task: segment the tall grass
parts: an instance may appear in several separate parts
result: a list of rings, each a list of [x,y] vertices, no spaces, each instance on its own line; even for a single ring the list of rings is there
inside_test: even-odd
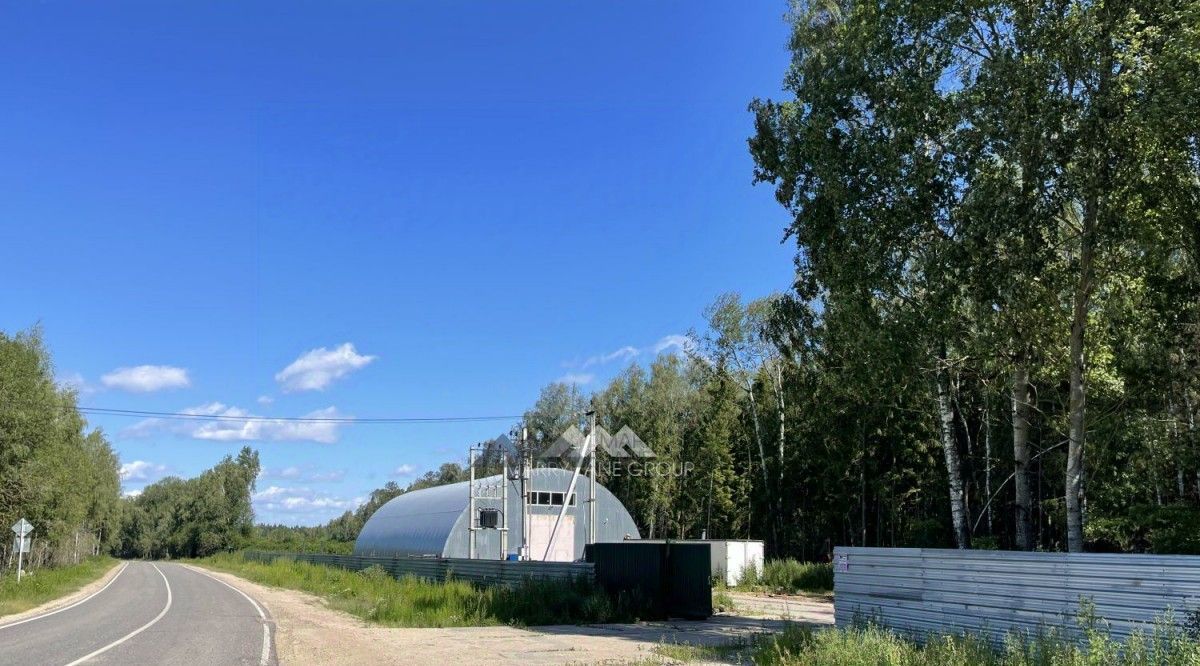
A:
[[[322,597],[333,607],[369,621],[389,626],[414,627],[435,627],[599,623],[628,618],[628,610],[586,581],[573,582],[530,580],[513,587],[484,587],[460,580],[433,582],[413,577],[395,578],[377,566],[359,572],[283,559],[267,563],[246,560],[240,553],[215,555],[195,562],[200,565],[234,574],[261,584],[303,591]]]
[[[99,578],[117,564],[115,559],[105,556],[87,558],[76,565],[60,567],[42,567],[30,572],[26,572],[18,584],[15,568],[0,577],[0,617],[25,611],[70,593]]]
[[[1026,640],[1010,637],[1003,647],[995,647],[979,637],[970,635],[938,636],[919,644],[874,625],[848,629],[815,630],[793,626],[778,635],[758,640],[752,654],[754,664],[789,666],[795,665],[880,666],[1195,666],[1200,663],[1200,644],[1168,621],[1160,621],[1151,632],[1136,634],[1122,646],[1104,631],[1093,628],[1085,631],[1083,640],[1078,644],[1053,633],[1043,634]]]
[[[833,569],[831,563],[817,563],[803,562],[793,559],[767,560],[760,571],[753,565],[747,567],[743,572],[738,583],[738,589],[759,590],[764,589],[779,593],[794,593],[801,592],[822,593],[831,592],[833,588]]]

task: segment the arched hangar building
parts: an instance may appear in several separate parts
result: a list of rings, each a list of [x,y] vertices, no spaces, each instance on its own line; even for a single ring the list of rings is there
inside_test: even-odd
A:
[[[475,559],[502,559],[510,553],[519,553],[528,533],[528,558],[533,560],[572,561],[582,559],[589,532],[590,478],[580,475],[571,497],[567,495],[573,473],[562,469],[542,468],[532,470],[529,483],[529,528],[525,530],[519,481],[495,476],[477,479],[475,483],[475,516],[470,515],[469,481],[405,493],[392,499],[376,511],[363,526],[354,548],[354,555],[391,557],[422,556],[467,558],[470,551],[470,526],[480,525],[481,513],[498,510],[504,514],[493,514],[503,526],[506,513],[508,529],[506,554],[501,552],[501,531],[497,529],[476,529]],[[622,503],[609,491],[596,483],[596,542],[614,542],[639,538],[637,527]],[[546,553],[553,527],[565,502],[567,507],[550,552]],[[504,484],[508,484],[506,500],[501,499]]]

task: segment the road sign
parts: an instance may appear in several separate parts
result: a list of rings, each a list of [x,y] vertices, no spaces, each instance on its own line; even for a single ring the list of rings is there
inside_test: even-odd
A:
[[[12,531],[19,537],[27,537],[33,530],[33,525],[23,518],[21,518],[11,527]]]
[[[16,535],[14,542],[14,549],[18,555],[18,561],[17,582],[20,583],[23,573],[23,554],[30,551],[30,540],[28,536],[33,530],[33,525],[23,518],[20,518],[11,528]]]

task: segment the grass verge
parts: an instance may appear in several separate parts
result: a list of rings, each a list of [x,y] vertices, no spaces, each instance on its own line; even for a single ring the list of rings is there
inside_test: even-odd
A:
[[[978,637],[970,635],[946,635],[933,637],[921,645],[878,627],[869,625],[858,628],[815,630],[795,626],[780,634],[757,640],[750,656],[754,664],[787,666],[811,664],[849,666],[1193,666],[1200,663],[1200,643],[1169,623],[1161,622],[1151,632],[1135,636],[1122,646],[1103,631],[1095,628],[1085,629],[1083,642],[1077,644],[1052,633],[1023,640],[1012,637],[1001,647],[996,647]]]
[[[267,563],[246,560],[240,553],[232,553],[194,560],[195,564],[236,575],[256,583],[306,592],[323,598],[331,607],[378,624],[401,627],[441,627],[601,623],[625,619],[604,594],[585,581],[569,582],[531,580],[512,588],[478,586],[466,581],[433,582],[411,577],[396,579],[377,566],[359,572],[283,559]]]
[[[827,594],[833,591],[833,569],[831,563],[820,563],[802,562],[794,559],[767,560],[760,571],[756,566],[748,566],[743,572],[735,589],[753,591],[767,591],[786,594],[808,593],[817,594]]]
[[[23,612],[76,591],[85,585],[101,577],[118,563],[115,559],[105,556],[88,558],[77,565],[51,568],[40,568],[32,572],[26,572],[18,585],[15,569],[0,577],[0,618],[17,613]]]
[[[1200,663],[1200,642],[1168,621],[1158,623],[1151,631],[1136,635],[1122,646],[1096,625],[1084,628],[1084,638],[1078,645],[1054,633],[1044,634],[1024,640],[1012,637],[1002,646],[997,647],[974,635],[937,635],[920,644],[873,625],[847,629],[814,629],[795,625],[778,634],[760,636],[723,645],[697,646],[682,644],[663,644],[654,649],[655,658],[643,660],[642,665],[697,662],[737,664],[750,663],[763,666],[1169,666],[1194,666]]]

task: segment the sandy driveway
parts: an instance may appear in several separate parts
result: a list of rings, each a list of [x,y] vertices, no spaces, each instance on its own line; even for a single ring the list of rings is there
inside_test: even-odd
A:
[[[733,601],[736,615],[752,617],[766,617],[789,620],[812,625],[833,625],[834,619],[833,600],[819,596],[754,594],[741,592],[729,592]]]
[[[782,619],[720,615],[702,623],[689,621],[587,626],[553,626],[524,629],[505,627],[415,629],[371,626],[345,613],[327,608],[319,598],[296,591],[262,586],[225,573],[212,573],[250,595],[266,607],[275,625],[276,650],[280,664],[421,664],[439,666],[462,666],[468,664],[566,664],[627,663],[653,657],[652,649],[662,643],[723,644],[758,633],[778,631],[786,624]]]

